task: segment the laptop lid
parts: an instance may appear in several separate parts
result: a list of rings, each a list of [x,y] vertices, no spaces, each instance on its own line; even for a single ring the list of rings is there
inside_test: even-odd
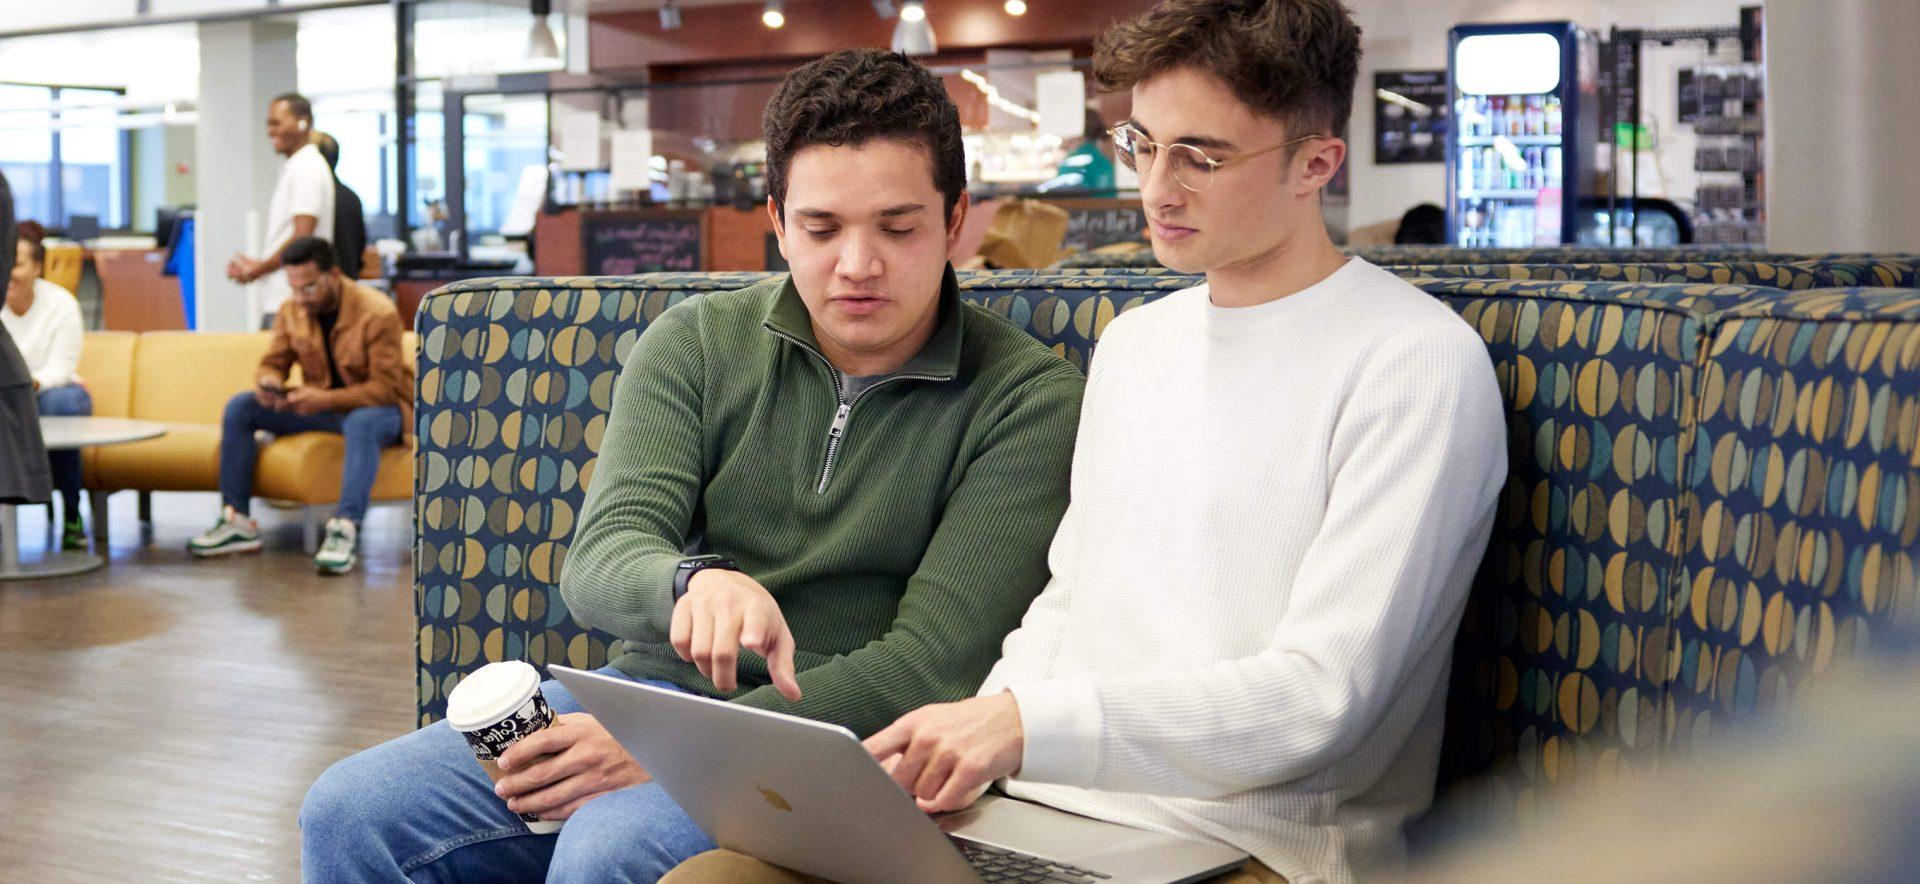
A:
[[[554,665],[548,669],[719,845],[800,872],[850,884],[977,882],[979,878],[935,823],[922,813],[846,728]]]

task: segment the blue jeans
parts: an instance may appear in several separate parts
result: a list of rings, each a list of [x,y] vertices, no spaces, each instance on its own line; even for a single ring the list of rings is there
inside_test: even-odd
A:
[[[61,494],[65,521],[72,522],[80,517],[79,499],[82,482],[82,468],[79,450],[48,451],[48,461],[54,484]],[[90,396],[85,388],[74,384],[40,390],[37,396],[38,413],[45,416],[89,416],[94,412]]]
[[[557,834],[533,835],[496,795],[464,738],[442,721],[334,763],[310,788],[300,812],[303,879],[310,882],[451,882],[456,881],[653,882],[690,857],[717,846],[656,783],[648,783],[599,796],[579,809]],[[580,712],[579,704],[557,681],[546,681],[541,688],[556,714]],[[610,666],[598,672],[629,679]]]
[[[235,395],[225,408],[220,453],[220,485],[223,502],[244,516],[249,513],[257,455],[254,432],[261,429],[277,436],[316,431],[342,434],[345,439],[345,456],[336,516],[359,524],[366,514],[382,448],[399,441],[401,429],[401,413],[398,405],[357,408],[348,412],[328,412],[307,416],[269,408],[256,402],[252,390]]]

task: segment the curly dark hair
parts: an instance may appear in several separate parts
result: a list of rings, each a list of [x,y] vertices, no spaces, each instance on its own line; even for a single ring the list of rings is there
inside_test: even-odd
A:
[[[46,235],[45,229],[39,222],[31,220],[21,220],[16,227],[17,241],[28,244],[34,263],[39,264],[44,264],[46,256],[46,250],[44,242]]]
[[[794,154],[811,145],[859,146],[879,137],[917,142],[928,150],[934,184],[944,197],[945,218],[950,218],[967,182],[958,111],[938,77],[903,54],[871,49],[850,49],[834,53],[800,67],[788,75],[765,110],[763,124],[767,150],[767,184],[778,211],[784,215],[788,171]]]
[[[281,259],[283,266],[290,267],[298,265],[311,264],[322,274],[333,271],[337,265],[336,257],[332,245],[326,240],[313,235],[294,239],[281,252]]]
[[[1115,26],[1096,41],[1093,72],[1102,89],[1123,91],[1176,67],[1192,66],[1218,76],[1241,101],[1284,124],[1289,134],[1342,134],[1349,120],[1361,53],[1361,32],[1342,0],[1167,0],[1144,14]]]

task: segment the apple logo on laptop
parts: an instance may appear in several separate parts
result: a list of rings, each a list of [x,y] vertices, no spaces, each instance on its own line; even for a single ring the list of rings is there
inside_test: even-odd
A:
[[[789,802],[778,792],[764,787],[758,787],[759,791],[766,802],[775,809],[785,812],[791,812],[792,808]]]

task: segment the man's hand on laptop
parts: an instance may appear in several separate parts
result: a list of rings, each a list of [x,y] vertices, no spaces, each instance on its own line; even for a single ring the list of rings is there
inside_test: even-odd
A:
[[[1018,705],[1013,693],[1005,692],[952,703],[928,705],[910,713],[865,741],[865,747],[915,800],[924,813],[940,813],[961,810],[974,803],[993,781],[1017,774],[1024,754],[1024,733]]]
[[[707,569],[694,574],[687,585],[687,591],[674,606],[670,631],[670,642],[681,659],[694,663],[720,692],[733,692],[738,686],[737,654],[742,647],[760,653],[766,659],[773,686],[790,701],[799,701],[802,693],[795,676],[794,640],[775,599],[757,581],[738,571]]]
[[[532,813],[544,820],[566,820],[587,802],[601,795],[650,781],[650,776],[591,714],[575,713],[556,716],[553,724],[518,741],[501,754],[497,763],[506,774],[496,783],[496,792],[514,813]]]

